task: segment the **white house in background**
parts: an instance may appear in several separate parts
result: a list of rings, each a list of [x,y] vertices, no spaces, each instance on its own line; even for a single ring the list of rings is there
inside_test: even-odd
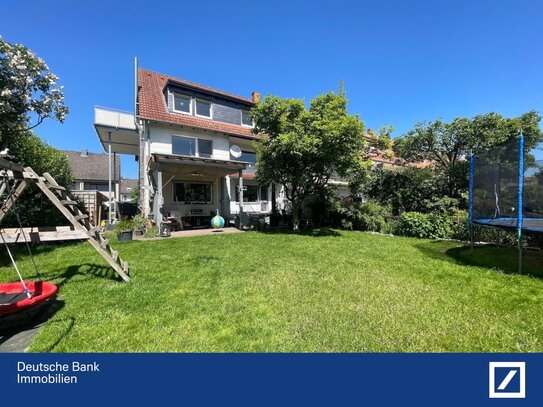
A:
[[[119,202],[123,203],[128,202],[134,202],[134,191],[138,191],[137,190],[139,183],[138,179],[131,179],[121,178],[120,183],[120,197]]]
[[[259,186],[254,177],[256,156],[252,144],[258,137],[252,133],[253,124],[247,114],[261,95],[254,91],[251,98],[238,96],[202,85],[139,68],[136,75],[137,87],[135,91],[135,115],[103,108],[95,108],[95,128],[106,152],[135,155],[139,163],[140,200],[143,214],[158,223],[164,219],[177,220],[185,226],[195,227],[208,225],[212,213],[218,208],[227,221],[233,219],[240,211],[240,187],[244,196],[240,212],[258,214],[271,213],[274,203],[277,209],[283,209],[286,201],[279,188],[273,191],[269,185]]]

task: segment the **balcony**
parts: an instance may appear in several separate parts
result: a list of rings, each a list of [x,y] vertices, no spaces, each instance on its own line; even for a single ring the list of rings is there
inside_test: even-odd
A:
[[[102,107],[95,107],[94,112],[95,116],[94,121],[94,126],[103,148],[107,152],[110,145],[112,153],[135,155],[139,154],[139,137],[134,118],[133,113]]]

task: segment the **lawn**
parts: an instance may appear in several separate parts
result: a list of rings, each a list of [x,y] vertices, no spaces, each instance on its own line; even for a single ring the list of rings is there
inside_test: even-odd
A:
[[[59,284],[63,306],[41,330],[31,347],[31,351],[84,352],[451,352],[506,352],[543,351],[543,280],[538,277],[514,274],[516,263],[514,249],[477,248],[474,258],[462,244],[376,235],[368,233],[323,230],[311,234],[249,233],[136,242],[115,246],[131,265],[133,280],[129,283],[121,283],[87,243],[36,247],[36,261],[47,279]],[[527,254],[526,272],[541,275],[542,254]],[[14,280],[4,253],[0,260],[0,281]],[[32,272],[30,260],[20,249],[18,255],[22,269],[28,274]]]

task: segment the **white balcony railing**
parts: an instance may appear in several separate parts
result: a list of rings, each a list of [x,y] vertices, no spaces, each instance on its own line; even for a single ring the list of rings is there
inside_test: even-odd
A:
[[[94,121],[95,125],[101,125],[116,128],[132,130],[135,130],[136,128],[134,121],[134,117],[133,113],[108,108],[100,107],[94,107],[95,117]]]

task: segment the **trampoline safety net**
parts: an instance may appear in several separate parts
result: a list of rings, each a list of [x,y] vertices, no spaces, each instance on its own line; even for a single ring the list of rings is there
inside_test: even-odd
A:
[[[471,191],[470,215],[473,223],[507,229],[521,229],[525,231],[543,233],[543,160],[537,160],[535,155],[528,153],[523,155],[523,139],[519,139],[483,153],[473,156],[470,165]],[[521,200],[518,193],[522,193]]]

